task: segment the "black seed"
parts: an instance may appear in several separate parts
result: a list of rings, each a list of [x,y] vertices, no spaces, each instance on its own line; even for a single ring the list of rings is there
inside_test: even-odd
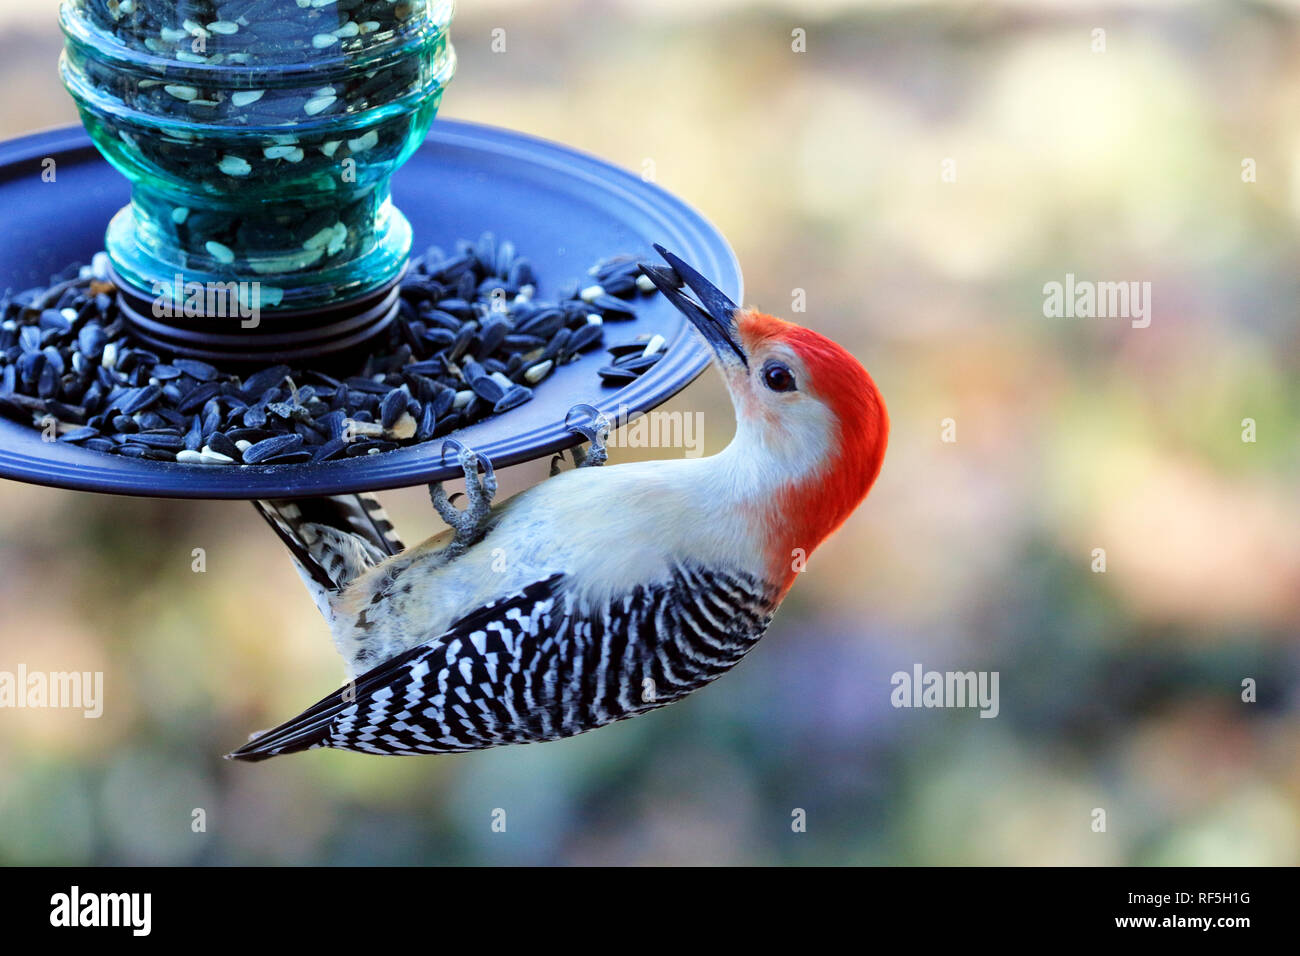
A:
[[[65,432],[59,436],[59,441],[70,443],[79,443],[98,436],[99,432],[98,429],[87,426],[82,426]]]
[[[380,411],[380,421],[384,428],[392,428],[405,410],[410,396],[402,390],[398,389],[389,392],[382,401]]]
[[[312,457],[314,461],[321,462],[334,459],[343,455],[348,444],[341,438],[336,437],[327,441],[316,449]]]
[[[245,449],[242,456],[245,463],[255,464],[277,456],[298,450],[303,444],[302,437],[294,433],[267,438],[252,445]]]
[[[200,385],[183,397],[177,407],[178,411],[188,414],[204,407],[209,400],[219,394],[221,387],[216,383],[206,383]]]
[[[60,385],[58,375],[54,367],[47,362],[42,369],[39,377],[37,389],[40,398],[54,398],[58,393]]]
[[[661,351],[647,356],[643,355],[625,356],[615,360],[614,365],[620,368],[639,374],[643,373],[655,364],[662,358],[664,353]]]
[[[143,444],[149,447],[177,451],[185,447],[184,439],[180,436],[172,433],[158,432],[141,432],[134,434],[128,434],[121,436],[125,441],[131,443]],[[118,436],[114,435],[115,441]]]
[[[524,386],[516,385],[505,392],[502,398],[496,402],[493,408],[494,413],[502,413],[526,402],[533,397],[532,390]]]
[[[160,381],[169,381],[179,378],[183,374],[180,369],[170,365],[162,364],[158,364],[151,369],[152,377]]]
[[[58,309],[46,309],[41,312],[39,318],[39,327],[43,330],[53,330],[59,332],[66,332],[70,330],[71,324]]]
[[[603,327],[599,325],[587,324],[573,332],[572,337],[567,346],[567,352],[572,353],[580,352],[601,342],[603,338]]]
[[[208,436],[206,442],[211,451],[239,460],[242,458],[242,453],[232,439],[222,432],[218,431]]]
[[[277,365],[254,373],[244,380],[242,394],[247,397],[255,398],[259,396],[269,388],[278,386],[290,372],[289,366]]]
[[[123,414],[132,414],[146,409],[158,401],[162,394],[161,388],[157,386],[147,386],[131,390],[126,396],[125,399],[118,407]]]
[[[252,444],[271,437],[275,437],[275,433],[267,429],[257,428],[232,428],[225,432],[227,436],[233,442],[248,441]]]
[[[494,379],[485,374],[471,380],[469,384],[476,394],[494,405],[502,399],[505,394],[503,387]]]
[[[608,317],[613,319],[632,318],[636,315],[633,307],[627,302],[608,294],[603,294],[595,297],[590,304],[594,309],[603,313]]]
[[[624,385],[636,381],[638,375],[623,368],[612,366],[605,366],[598,370],[598,374],[607,385]]]

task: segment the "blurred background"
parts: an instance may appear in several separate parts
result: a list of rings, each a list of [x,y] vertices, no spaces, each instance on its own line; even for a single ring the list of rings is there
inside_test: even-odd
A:
[[[463,0],[453,29],[461,64],[441,113],[541,134],[643,172],[694,204],[726,233],[746,270],[746,301],[787,316],[802,289],[808,312],[792,315],[845,343],[876,376],[894,423],[883,474],[867,503],[815,557],[758,649],[721,682],[668,709],[560,743],[406,761],[320,751],[252,766],[219,759],[250,732],[288,718],[338,685],[343,673],[322,623],[278,544],[247,504],[132,500],[0,483],[0,670],[103,670],[106,704],[98,721],[65,711],[0,710],[0,863],[1300,864],[1300,332],[1300,23],[1292,3],[618,2]],[[0,17],[0,137],[78,121],[57,76],[56,0],[2,0]],[[892,708],[890,676],[919,662],[927,669],[998,671],[1001,713]],[[1152,323],[1043,317],[1043,285],[1066,277],[1152,283]],[[733,422],[722,384],[709,372],[667,407],[705,412],[708,452],[728,442]],[[408,542],[436,529],[423,488],[385,496]],[[512,470],[507,492],[541,480],[545,463]],[[791,832],[794,809],[807,811],[807,832]],[[1244,679],[1257,681],[1257,702],[1242,702]],[[507,811],[507,832],[492,832],[495,808]],[[1106,810],[1106,832],[1093,832],[1093,808]],[[492,53],[493,30],[505,30],[506,52]],[[1094,548],[1106,549],[1106,573],[1094,572]]]

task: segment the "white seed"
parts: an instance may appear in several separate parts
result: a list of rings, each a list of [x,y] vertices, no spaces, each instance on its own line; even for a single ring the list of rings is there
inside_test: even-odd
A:
[[[603,325],[603,317],[597,313],[592,313],[587,315],[587,325]]]
[[[341,143],[341,141],[327,141],[321,145],[320,150],[326,157],[332,157]]]
[[[198,95],[198,90],[191,86],[170,84],[164,86],[164,90],[173,97],[186,101],[194,101]]]
[[[107,281],[109,277],[109,271],[110,261],[106,252],[101,251],[96,253],[92,256],[91,265],[93,274],[98,280]]]
[[[583,289],[580,294],[580,298],[584,301],[588,303],[592,302],[597,297],[604,294],[604,290],[602,286],[598,285],[592,285]]]
[[[554,365],[553,361],[548,359],[533,366],[526,370],[524,377],[529,384],[536,384],[546,377],[552,369]]]
[[[326,249],[326,254],[331,256],[336,254],[346,245],[348,234],[348,227],[339,221],[333,228],[331,238]]]
[[[649,341],[642,354],[643,357],[648,357],[657,353],[663,348],[666,343],[665,338],[659,334],[655,334]]]
[[[453,409],[464,409],[473,399],[475,393],[471,390],[462,390],[457,392],[453,404]]]
[[[205,243],[205,247],[210,254],[221,263],[225,264],[229,264],[233,262],[235,258],[233,251],[228,247],[214,240],[210,240]]]
[[[317,49],[324,49],[338,43],[338,38],[331,33],[321,33],[313,36],[312,41],[313,47]]]
[[[505,390],[508,390],[514,387],[514,383],[506,376],[500,372],[494,372],[489,375],[493,380]]]
[[[175,458],[178,463],[193,464],[204,464],[204,457],[201,452],[188,449],[184,449],[176,452]]]
[[[240,157],[227,154],[222,157],[218,164],[218,168],[224,173],[233,177],[240,177],[247,176],[251,171],[252,167],[247,161]]]
[[[209,446],[205,445],[201,449],[200,453],[205,464],[229,464],[234,463],[234,459],[221,453],[212,450]]]
[[[319,97],[326,96],[333,96],[337,92],[333,86],[326,86],[324,87],[318,88],[313,92],[313,96]]]
[[[262,154],[268,159],[285,159],[290,162],[295,163],[301,161],[305,155],[301,147],[286,145],[265,147]]]
[[[369,149],[376,145],[378,141],[378,134],[376,130],[371,130],[360,137],[348,140],[348,144],[349,150],[353,153],[359,153]]]
[[[182,24],[182,27],[189,33],[197,37],[205,37],[209,36],[208,31],[195,21],[187,18]]]
[[[238,32],[239,27],[238,23],[230,21],[216,21],[207,25],[207,29],[215,33],[226,35],[232,35]]]
[[[322,229],[302,243],[304,249],[311,250],[320,249],[327,245],[334,234],[334,227],[330,226]]]
[[[208,63],[207,58],[189,51],[182,50],[176,52],[176,58],[184,62],[201,63]]]
[[[363,34],[368,34],[377,30],[380,29],[381,25],[378,21],[365,21],[360,24],[360,32]]]
[[[185,30],[165,27],[160,29],[159,34],[162,39],[170,43],[177,43],[188,39],[189,33]]]
[[[314,97],[308,100],[304,106],[304,112],[308,115],[316,115],[331,106],[336,101],[336,96],[332,95]]]
[[[269,274],[294,271],[307,268],[313,265],[321,259],[324,253],[322,249],[304,251],[288,256],[277,257],[249,262],[250,269],[259,274]]]
[[[242,452],[247,450],[252,444],[248,439],[240,439],[235,442],[236,447]]]
[[[265,92],[261,90],[237,91],[231,94],[230,100],[233,106],[238,107],[244,107],[256,102],[262,98]]]
[[[637,276],[635,282],[637,289],[644,293],[654,292],[656,287],[651,279],[645,273]]]
[[[415,418],[408,412],[403,412],[402,414],[394,424],[387,432],[388,437],[392,437],[401,440],[405,440],[414,436],[418,427]]]
[[[77,311],[69,307],[66,307],[59,313],[70,322],[74,321],[77,317]]]
[[[188,207],[175,207],[171,213],[172,222],[178,225],[182,224],[187,220],[190,210]]]
[[[105,345],[101,358],[101,365],[106,368],[111,369],[115,366],[117,358],[118,349],[115,343],[111,342]]]
[[[333,31],[333,35],[341,39],[357,36],[359,32],[359,26],[354,22],[349,21]]]

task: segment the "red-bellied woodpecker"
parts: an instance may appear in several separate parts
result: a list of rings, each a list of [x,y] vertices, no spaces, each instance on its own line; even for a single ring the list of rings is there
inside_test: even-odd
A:
[[[735,405],[738,429],[728,448],[711,457],[630,463],[600,468],[608,422],[599,417],[577,428],[593,442],[580,464],[492,508],[492,465],[456,443],[467,481],[468,508],[457,510],[436,485],[432,500],[452,529],[405,551],[376,503],[367,496],[258,503],[260,509],[292,550],[354,678],[352,682],[288,722],[255,738],[229,756],[250,761],[321,746],[384,754],[442,753],[564,738],[671,703],[722,675],[759,640],[807,555],[844,522],[869,491],[880,469],[889,430],[886,409],[871,377],[847,351],[816,332],[752,310],[742,310],[682,260],[656,246],[669,265],[642,269],[711,345]]]

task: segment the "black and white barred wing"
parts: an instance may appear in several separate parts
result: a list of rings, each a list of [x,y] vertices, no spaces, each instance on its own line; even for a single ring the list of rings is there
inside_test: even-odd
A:
[[[564,575],[556,574],[462,618],[437,640],[416,647],[376,667],[291,720],[229,754],[229,758],[253,761],[323,746],[384,754],[442,753],[483,748],[520,739],[519,734],[544,730],[537,716],[520,710],[532,696],[524,685],[531,680],[519,665],[537,648],[551,646],[564,621],[559,590]]]

